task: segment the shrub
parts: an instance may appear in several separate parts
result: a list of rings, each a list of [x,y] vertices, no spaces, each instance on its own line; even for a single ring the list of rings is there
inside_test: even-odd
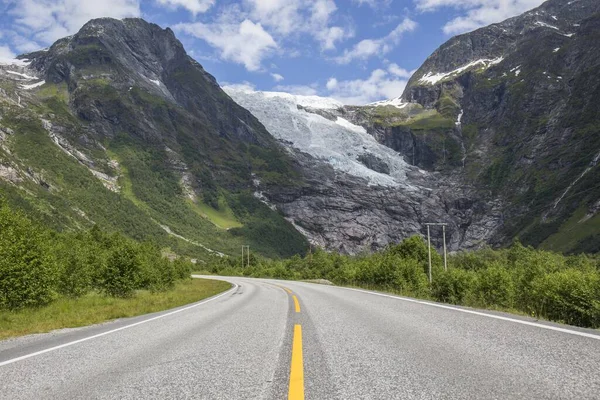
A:
[[[70,297],[80,297],[89,291],[92,287],[95,270],[102,265],[102,258],[98,256],[91,244],[83,241],[73,235],[66,235],[55,248],[58,265],[58,289],[61,294]]]
[[[115,234],[112,239],[114,244],[109,254],[106,264],[100,273],[100,289],[108,295],[116,297],[129,297],[133,294],[139,280],[142,264],[137,250],[135,244],[130,241],[119,234]]]
[[[481,272],[478,277],[478,287],[479,297],[482,301],[484,306],[489,307],[495,307],[512,308],[514,303],[515,295],[515,290],[511,275],[507,270],[500,265],[496,264],[489,267]]]
[[[562,271],[556,272],[537,278],[532,285],[532,296],[537,314],[553,320],[576,325],[595,328],[600,327],[600,277],[597,273],[585,272],[574,269],[569,269]]]
[[[421,264],[416,259],[397,259],[396,262],[395,277],[394,282],[397,289],[403,294],[424,297],[422,296],[428,297],[430,294],[428,278],[424,272]]]
[[[49,251],[49,236],[47,232],[34,225],[20,213],[14,213],[5,205],[0,205],[0,308],[16,309],[31,306],[40,306],[53,300],[56,295],[55,285],[57,276],[57,267],[54,259]]]
[[[471,304],[475,303],[475,297],[478,287],[478,282],[477,275],[474,271],[451,268],[446,271],[440,271],[433,282],[432,289],[432,293],[435,299],[439,301],[455,304]]]

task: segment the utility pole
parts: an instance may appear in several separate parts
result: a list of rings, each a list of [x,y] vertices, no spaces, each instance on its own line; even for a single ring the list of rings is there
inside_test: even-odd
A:
[[[250,265],[250,246],[248,245],[242,245],[242,255],[241,260],[242,264],[242,268],[244,268],[244,255],[246,252],[247,256],[247,265],[245,266],[249,267]]]
[[[429,260],[428,265],[428,269],[429,279],[430,285],[432,282],[432,268],[431,251],[430,232],[430,226],[431,225],[427,224],[428,244],[428,258]]]
[[[432,270],[431,251],[430,228],[430,226],[442,226],[443,236],[444,263],[444,270],[447,271],[447,258],[446,243],[445,228],[448,223],[424,223],[427,227],[428,244],[429,266],[429,282],[432,283]]]
[[[444,259],[444,270],[447,271],[447,256],[446,245],[445,226],[447,225],[442,225],[443,235],[443,241]]]

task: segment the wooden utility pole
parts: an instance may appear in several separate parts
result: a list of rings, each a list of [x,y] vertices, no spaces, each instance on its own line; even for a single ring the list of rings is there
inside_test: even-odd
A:
[[[431,251],[430,232],[430,226],[431,225],[427,224],[428,245],[428,268],[429,282],[432,283],[432,268]]]
[[[429,282],[432,283],[432,270],[431,251],[430,228],[430,226],[442,226],[443,236],[443,240],[444,262],[444,268],[447,272],[447,256],[446,245],[445,228],[448,223],[424,223],[427,227],[428,245],[429,267]]]
[[[242,255],[241,260],[242,264],[242,268],[244,268],[244,255],[246,252],[247,258],[247,263],[246,267],[249,267],[250,265],[250,246],[248,245],[242,245]]]

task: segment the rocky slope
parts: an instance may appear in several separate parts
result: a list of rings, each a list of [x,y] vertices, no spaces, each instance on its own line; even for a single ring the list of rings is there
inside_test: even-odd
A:
[[[517,236],[527,243],[561,251],[600,251],[600,175],[597,168],[600,155],[600,107],[595,99],[600,92],[600,5],[596,0],[550,0],[538,8],[517,17],[451,39],[434,52],[414,74],[401,98],[393,100],[395,105],[350,108],[351,121],[364,125],[377,140],[400,152],[409,163],[431,171],[438,171],[446,178],[477,189],[476,198],[487,204],[498,204],[502,216],[487,239],[493,244],[505,244]]]
[[[299,164],[305,183],[299,187],[282,187],[275,185],[261,185],[261,197],[280,210],[314,245],[349,253],[376,250],[415,234],[426,232],[425,222],[445,222],[449,224],[448,233],[449,246],[453,249],[473,247],[486,242],[488,225],[496,226],[497,215],[494,204],[486,204],[478,201],[472,188],[467,185],[457,186],[434,171],[428,171],[408,163],[400,154],[368,134],[366,129],[347,120],[352,114],[344,106],[329,99],[289,95],[285,93],[256,92],[225,87],[234,100],[251,111],[282,144]],[[441,242],[441,231],[435,231],[434,242]]]
[[[600,157],[600,108],[594,100],[600,89],[600,3],[593,0],[564,1],[552,0],[518,17],[453,38],[436,50],[414,74],[401,98],[360,107],[344,106],[281,94],[229,91],[233,98],[256,115],[272,134],[294,153],[302,166],[308,185],[300,190],[267,189],[265,195],[317,244],[352,252],[379,247],[415,232],[424,233],[423,222],[433,221],[449,223],[451,249],[479,247],[483,244],[503,245],[518,237],[525,243],[561,251],[600,251],[600,175],[597,170]],[[356,131],[340,129],[340,121],[364,130],[379,143],[397,152],[395,161],[388,158],[390,153],[362,144],[365,140],[351,140]],[[405,162],[403,179],[396,177],[399,162]]]
[[[0,67],[0,188],[10,203],[61,229],[79,229],[98,223],[139,238],[152,238],[178,251],[201,256],[219,253],[235,254],[243,243],[268,256],[285,256],[306,251],[308,241],[328,249],[352,253],[378,249],[416,233],[426,234],[425,222],[446,222],[450,250],[505,244],[518,237],[526,243],[562,251],[600,251],[600,108],[595,100],[600,94],[600,5],[596,0],[551,1],[519,17],[453,38],[436,50],[412,77],[402,97],[366,106],[345,106],[328,99],[226,89],[226,94],[203,68],[188,56],[171,31],[138,19],[89,21],[77,35],[60,40],[46,51],[29,54]],[[435,231],[433,240],[439,246],[442,233]]]
[[[87,228],[96,222],[139,239],[152,238],[175,250],[195,254],[235,253],[243,243],[267,255],[289,255],[304,251],[307,242],[290,223],[252,196],[255,180],[286,187],[300,184],[291,159],[284,153],[258,120],[224,93],[211,75],[187,54],[171,30],[137,19],[100,19],[90,21],[75,35],[58,41],[47,50],[24,55],[0,66],[0,182],[3,198],[59,229]]]

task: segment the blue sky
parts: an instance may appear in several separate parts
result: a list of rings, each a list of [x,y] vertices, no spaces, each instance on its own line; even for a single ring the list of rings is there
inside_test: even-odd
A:
[[[284,91],[299,94],[333,97],[347,104],[360,104],[400,96],[411,72],[420,66],[427,56],[450,37],[521,13],[541,4],[542,0],[222,0],[0,0],[0,59],[49,46],[57,39],[74,33],[89,19],[105,16],[118,18],[139,17],[174,30],[190,55],[200,62],[223,85],[243,85],[260,90]]]

